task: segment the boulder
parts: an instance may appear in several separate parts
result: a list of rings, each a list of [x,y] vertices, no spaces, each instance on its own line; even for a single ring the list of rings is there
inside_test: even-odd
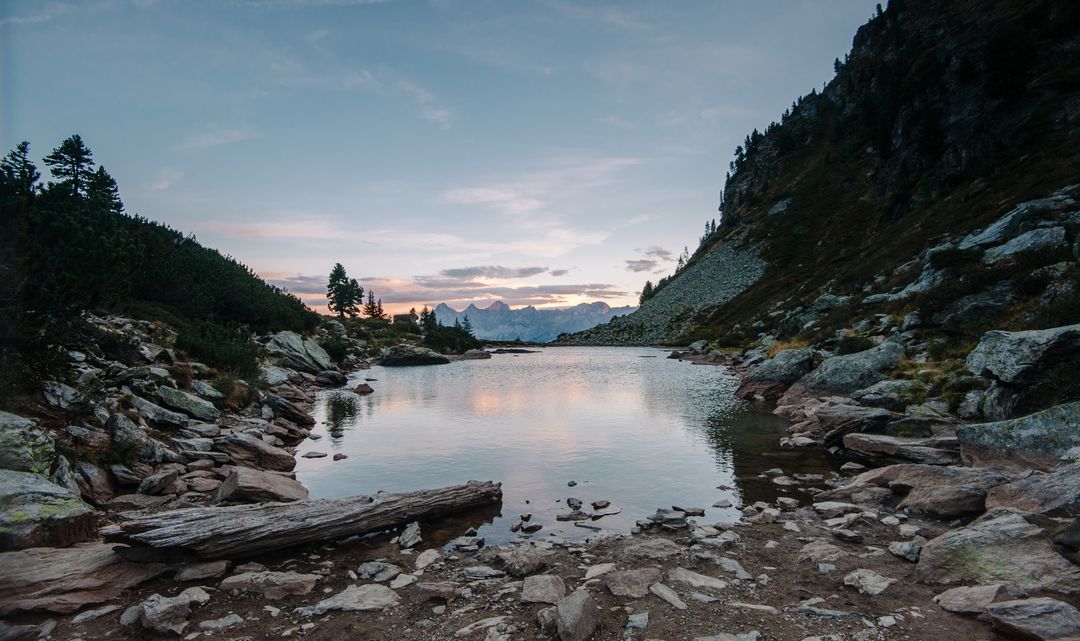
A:
[[[492,357],[491,353],[481,349],[470,349],[463,353],[460,357],[461,360],[482,360],[491,359]]]
[[[268,386],[273,387],[289,381],[300,376],[297,371],[273,365],[265,365],[261,367],[261,378]]]
[[[874,596],[878,595],[885,591],[888,587],[897,582],[897,579],[886,577],[871,570],[865,569],[858,569],[844,576],[843,581],[845,585],[856,588],[860,593],[867,594]]]
[[[966,360],[967,367],[977,376],[992,377],[1006,383],[1023,384],[1036,382],[1045,371],[1063,363],[1073,363],[1080,354],[1080,324],[1049,329],[1012,332],[996,330],[985,333],[976,348],[970,352]]]
[[[77,390],[70,386],[63,383],[52,381],[42,383],[42,393],[45,400],[50,406],[63,410],[67,410],[72,408],[72,406],[83,401],[83,397]]]
[[[28,419],[6,412],[0,411],[0,469],[4,469],[48,475],[56,454],[53,439],[47,432],[37,427],[36,423]]]
[[[923,548],[914,572],[922,582],[940,585],[1006,583],[1024,590],[1046,590],[1070,594],[1080,593],[1080,569],[1062,556],[1054,547],[1047,533],[1041,528],[1029,522],[1015,510],[997,508],[987,513],[967,526],[949,531],[931,540]]]
[[[1080,445],[1080,401],[1060,405],[1023,417],[988,423],[963,425],[956,427],[956,436],[959,441],[964,462],[969,465],[993,465],[1003,467],[1031,467],[1044,470],[1053,469],[1069,450]]]
[[[414,599],[419,602],[423,602],[431,600],[443,600],[448,602],[454,600],[457,596],[457,585],[447,582],[417,582],[412,590],[412,594]]]
[[[496,556],[496,560],[510,576],[521,578],[539,571],[547,567],[549,553],[539,549],[518,546],[509,550],[500,552]]]
[[[889,379],[875,383],[868,387],[853,392],[851,396],[862,405],[882,408],[894,411],[901,412],[912,403],[914,397],[925,389],[920,382],[908,379]]]
[[[240,466],[234,466],[229,469],[229,474],[217,489],[211,502],[215,504],[225,502],[286,502],[308,499],[308,489],[293,479],[278,473],[268,472]]]
[[[1067,603],[1047,597],[996,602],[988,606],[986,613],[994,628],[1010,636],[1039,641],[1074,641],[1080,638],[1080,610]]]
[[[649,592],[649,586],[663,579],[662,570],[658,567],[650,566],[636,569],[611,572],[603,575],[603,581],[611,593],[616,596],[631,598],[644,598]]]
[[[321,577],[314,574],[304,574],[296,572],[279,572],[262,570],[253,572],[242,572],[228,577],[221,582],[219,589],[259,594],[266,599],[275,600],[290,596],[298,596],[307,594],[311,592],[315,584]]]
[[[133,406],[138,413],[148,421],[165,428],[182,428],[188,425],[190,419],[186,415],[166,409],[156,404],[137,396],[132,396],[132,402]]]
[[[95,534],[96,516],[93,508],[83,502],[78,493],[57,485],[37,474],[10,470],[0,470],[0,550],[16,550],[33,547],[50,546],[62,547],[93,538]]]
[[[283,331],[275,334],[266,342],[266,348],[272,359],[280,366],[315,375],[322,371],[336,368],[335,364],[325,350],[312,339],[304,337],[292,331]]]
[[[1067,194],[1056,194],[1049,197],[1021,203],[990,225],[982,230],[972,233],[962,239],[957,247],[961,250],[998,245],[1027,231],[1034,228],[1039,221],[1076,204],[1075,200]]]
[[[1008,588],[1004,584],[996,583],[969,587],[965,586],[950,589],[934,597],[933,601],[946,611],[962,614],[977,615],[983,615],[989,605],[997,601],[1008,597]]]
[[[336,370],[323,370],[318,373],[315,380],[316,384],[323,387],[340,387],[346,384],[348,378],[343,374]]]
[[[403,344],[383,349],[380,359],[379,364],[390,367],[445,364],[450,362],[448,357],[425,347]]]
[[[985,500],[988,490],[1011,480],[1008,476],[987,469],[917,464],[897,464],[868,471],[857,476],[846,486],[821,493],[815,497],[815,501],[831,501],[850,498],[860,492],[872,487],[888,488],[892,493],[902,497],[896,508],[944,519],[981,514],[985,508]]]
[[[987,323],[1023,299],[1015,284],[1010,281],[1003,281],[981,291],[961,297],[951,302],[941,311],[933,316],[932,320],[950,332],[970,332],[972,326],[986,327]]]
[[[986,509],[998,507],[1014,508],[1024,513],[1036,513],[1054,517],[1080,517],[1080,462],[1061,466],[1052,472],[1044,474],[1035,473],[1025,478],[989,489],[986,499]]]
[[[598,606],[586,590],[577,590],[561,600],[555,607],[555,625],[560,641],[584,641],[592,635],[599,624],[600,615]]]
[[[116,493],[114,485],[108,472],[101,468],[87,461],[81,460],[74,465],[74,474],[77,486],[82,496],[94,505],[101,505],[113,498]]]
[[[904,355],[904,348],[896,342],[885,342],[875,347],[858,353],[828,358],[816,369],[799,379],[794,386],[817,392],[823,391],[835,393],[850,394],[888,378],[888,372],[899,365]],[[789,404],[780,399],[779,405]]]
[[[959,445],[955,437],[903,438],[884,435],[857,433],[849,433],[842,438],[844,447],[859,457],[873,461],[910,462],[934,465],[955,465],[960,463]]]
[[[1042,252],[1049,255],[1066,253],[1068,249],[1065,227],[1055,227],[1037,228],[1021,234],[1000,245],[989,249],[982,255],[982,263],[988,266],[1012,259],[1018,256],[1035,252]]]
[[[165,406],[184,413],[194,418],[209,422],[217,420],[221,413],[212,403],[199,397],[171,387],[159,387],[157,391],[159,399]]]
[[[87,605],[101,603],[115,599],[123,592],[165,571],[166,565],[153,563],[137,563],[126,561],[114,551],[118,545],[93,542],[77,544],[67,548],[34,548],[0,554],[0,600],[0,616],[33,611],[59,613],[71,613]]]
[[[172,597],[165,597],[159,594],[153,594],[141,603],[129,610],[131,614],[125,613],[121,623],[129,622],[133,624],[137,621],[142,628],[161,634],[181,635],[189,622],[191,600],[186,596],[182,594]]]
[[[271,408],[276,416],[280,417],[299,425],[315,425],[315,419],[295,403],[275,394],[265,393],[263,399],[267,406]]]
[[[374,393],[375,390],[367,383],[361,383],[353,390],[355,394],[360,395],[368,395]]]
[[[159,462],[165,458],[165,449],[162,444],[148,436],[145,431],[123,414],[112,414],[106,424],[112,444],[114,452],[137,462],[150,464]]]
[[[201,380],[196,380],[192,382],[192,387],[199,396],[214,401],[226,399],[225,395],[210,384]]]
[[[536,603],[557,604],[566,594],[566,585],[562,578],[556,575],[547,574],[529,576],[524,579],[520,599],[520,603]]]
[[[351,585],[343,591],[314,605],[300,609],[300,613],[307,616],[320,615],[330,611],[338,610],[347,612],[360,611],[380,611],[397,605],[400,600],[399,595],[388,587],[377,584]]]
[[[216,440],[216,446],[218,450],[227,454],[238,464],[247,467],[280,471],[290,471],[294,469],[296,461],[293,455],[282,449],[269,444],[256,436],[246,433],[233,433]]]
[[[736,392],[737,397],[743,399],[752,399],[760,396],[763,400],[776,400],[794,383],[809,373],[813,366],[813,348],[807,348],[782,350],[771,359],[764,362],[747,375]]]

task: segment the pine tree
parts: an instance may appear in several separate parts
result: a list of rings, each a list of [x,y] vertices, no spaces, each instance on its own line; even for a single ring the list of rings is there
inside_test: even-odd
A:
[[[641,293],[639,299],[639,304],[642,304],[653,296],[654,292],[654,287],[650,280],[647,280],[644,285]]]
[[[121,200],[117,184],[113,178],[106,170],[104,166],[98,166],[97,170],[91,174],[86,186],[86,193],[87,199],[96,205],[118,215],[124,211],[124,206]]]
[[[466,314],[463,318],[463,323],[462,321],[461,327],[471,336],[475,336],[473,332],[473,328],[470,320]]]
[[[426,306],[425,306],[421,315],[421,327],[425,333],[429,333],[435,330],[439,325],[436,314],[434,310],[428,310]]]
[[[74,134],[63,142],[48,156],[43,159],[53,176],[61,179],[61,184],[70,188],[76,197],[84,195],[93,170],[92,151],[87,148],[78,134]]]
[[[29,142],[22,141],[0,161],[0,174],[5,182],[9,184],[19,194],[25,197],[33,196],[35,186],[40,177],[39,172],[29,157]]]
[[[377,318],[381,318],[381,315],[378,304],[375,298],[373,291],[369,290],[367,300],[363,307],[363,314],[373,319]]]
[[[377,313],[376,318],[385,319],[386,315],[380,297],[377,301],[376,306]]]
[[[342,317],[346,316],[355,317],[358,313],[358,304],[363,298],[363,289],[355,279],[348,278],[346,271],[342,264],[336,262],[329,276],[327,288],[328,309]]]

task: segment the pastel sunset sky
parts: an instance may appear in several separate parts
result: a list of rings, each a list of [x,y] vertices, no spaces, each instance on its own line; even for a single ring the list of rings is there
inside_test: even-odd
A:
[[[94,0],[62,2],[9,0],[0,5],[0,137],[5,151],[25,138],[38,161],[64,138],[78,132],[118,182],[128,211],[168,223],[248,265],[318,307],[331,266],[339,261],[393,311],[445,302],[458,307],[495,301],[553,307],[600,300],[616,305],[635,304],[643,282],[670,273],[683,246],[694,248],[707,220],[715,217],[726,166],[746,133],[775,121],[794,99],[831,79],[833,59],[848,52],[854,31],[871,16],[875,3],[858,0],[643,2],[348,0]]]

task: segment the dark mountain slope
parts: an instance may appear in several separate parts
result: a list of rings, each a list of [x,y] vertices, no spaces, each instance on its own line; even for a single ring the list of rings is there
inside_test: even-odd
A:
[[[901,287],[912,277],[899,267],[919,257],[925,249],[989,224],[1022,201],[1043,197],[1080,179],[1080,4],[1062,1],[956,0],[949,2],[893,2],[858,31],[851,52],[825,90],[802,97],[764,133],[753,132],[739,148],[726,181],[718,230],[704,241],[685,268],[666,282],[638,313],[565,340],[569,342],[644,342],[705,336],[740,345],[762,333],[773,331],[823,294],[839,295],[843,301],[832,306],[830,328],[874,312],[901,314],[911,310],[914,301],[874,301],[872,294]],[[753,254],[765,262],[764,273],[733,296],[702,309],[669,306],[670,299],[693,299],[701,281],[746,283],[746,271],[724,262],[701,271],[708,255],[734,251]],[[954,275],[966,284],[951,292],[953,298],[970,294],[987,284],[986,270],[976,270],[964,256],[954,256],[961,264]],[[1004,326],[1022,326],[1032,321],[1020,301],[996,320]],[[989,281],[1026,274],[1038,263],[1004,266]],[[659,295],[671,288],[684,291],[677,297]],[[1042,257],[1059,262],[1064,256],[1050,252]]]

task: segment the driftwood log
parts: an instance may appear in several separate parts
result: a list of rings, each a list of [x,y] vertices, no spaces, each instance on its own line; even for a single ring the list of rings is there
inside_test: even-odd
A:
[[[471,481],[465,484],[436,489],[390,494],[331,499],[218,507],[189,508],[148,515],[129,516],[106,533],[106,539],[169,552],[189,553],[207,559],[243,557],[298,545],[384,530],[416,520],[426,520],[447,514],[502,502],[501,483]]]

